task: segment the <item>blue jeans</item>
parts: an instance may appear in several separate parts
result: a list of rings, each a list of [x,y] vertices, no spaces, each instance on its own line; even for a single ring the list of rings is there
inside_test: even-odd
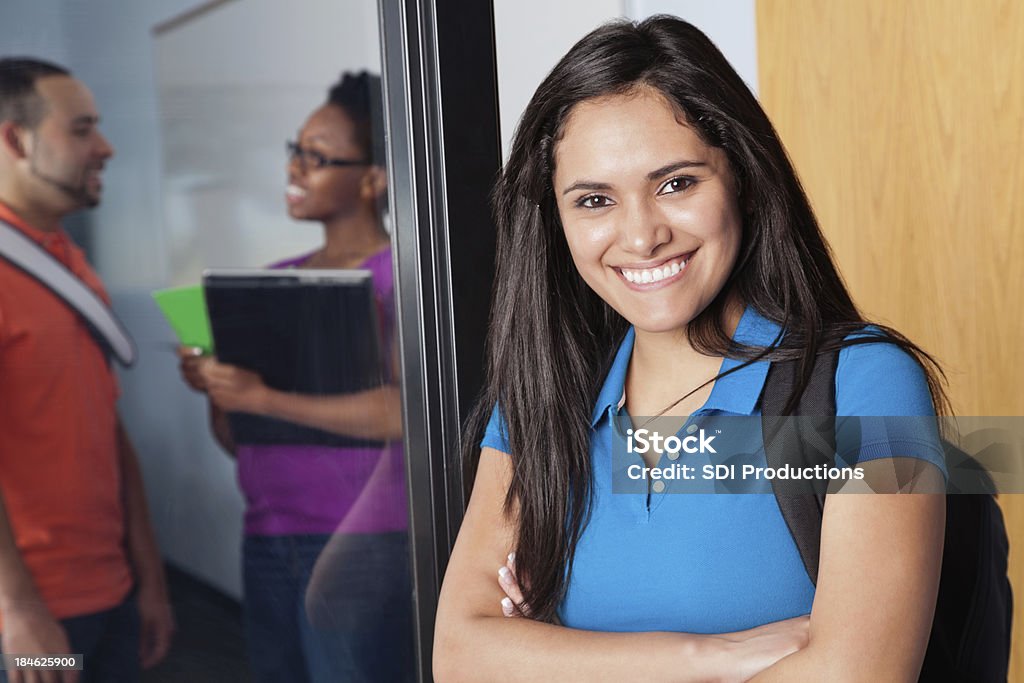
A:
[[[340,537],[342,553],[333,555],[331,566],[320,568],[317,594],[310,598],[315,614],[306,614],[306,592],[314,566],[331,535],[247,536],[243,542],[244,622],[255,682],[399,682],[414,680],[411,588],[406,533],[383,534],[356,534]]]
[[[62,654],[83,654],[84,660],[80,683],[136,683],[140,676],[139,644],[140,632],[139,616],[133,593],[121,604],[111,609],[92,614],[59,620],[66,632],[70,645],[70,652]],[[7,675],[0,669],[0,683],[7,683]]]

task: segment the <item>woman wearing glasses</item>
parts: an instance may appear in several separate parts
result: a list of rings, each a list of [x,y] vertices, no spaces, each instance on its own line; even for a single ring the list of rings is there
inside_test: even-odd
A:
[[[411,667],[410,609],[406,533],[407,508],[401,440],[402,429],[396,352],[393,345],[394,311],[390,241],[382,221],[387,185],[379,78],[365,72],[345,75],[330,91],[326,102],[309,115],[295,142],[289,142],[288,184],[284,195],[291,218],[322,223],[325,243],[314,252],[273,264],[273,268],[364,269],[372,273],[388,367],[382,369],[384,384],[356,394],[325,396],[293,394],[269,388],[255,372],[182,352],[182,372],[188,384],[210,396],[212,428],[222,447],[238,459],[239,481],[246,499],[243,559],[246,628],[252,666],[257,681],[346,681],[405,680]],[[360,440],[383,442],[384,448],[234,444],[226,416],[233,411],[281,419]]]

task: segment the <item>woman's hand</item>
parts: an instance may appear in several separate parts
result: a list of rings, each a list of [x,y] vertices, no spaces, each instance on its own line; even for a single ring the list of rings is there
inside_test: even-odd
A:
[[[177,353],[179,360],[179,367],[182,377],[186,384],[194,390],[199,392],[206,393],[207,389],[205,380],[201,373],[201,366],[208,359],[203,355],[203,351],[200,347],[184,346],[177,346]]]
[[[730,673],[736,676],[736,680],[745,681],[767,669],[786,657],[803,649],[809,644],[809,631],[810,619],[807,615],[770,623],[744,631],[722,634],[718,636],[727,642],[726,650],[733,665],[729,667]]]
[[[509,553],[505,565],[498,569],[499,584],[506,596],[501,600],[502,612],[505,617],[529,617],[529,607],[525,602],[515,574],[515,553]]]
[[[258,374],[240,367],[222,363],[209,356],[200,365],[200,373],[210,399],[215,406],[226,412],[242,412],[262,415],[266,414],[271,391]]]

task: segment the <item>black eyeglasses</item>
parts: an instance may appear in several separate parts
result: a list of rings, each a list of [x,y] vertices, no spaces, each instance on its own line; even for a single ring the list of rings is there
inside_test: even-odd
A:
[[[289,141],[285,143],[289,160],[298,159],[301,168],[305,169],[309,168],[320,169],[327,167],[341,167],[369,165],[373,162],[366,160],[355,160],[335,158],[330,158],[314,150],[302,147],[296,141]]]

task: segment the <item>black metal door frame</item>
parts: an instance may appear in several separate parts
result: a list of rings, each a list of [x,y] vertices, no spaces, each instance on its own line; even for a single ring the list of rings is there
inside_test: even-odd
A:
[[[492,0],[380,0],[383,70],[392,187],[390,191],[397,267],[396,292],[403,384],[403,399],[418,656],[420,681],[430,681],[434,621],[440,584],[464,509],[460,458],[461,424],[483,381],[485,339],[494,259],[494,237],[488,196],[501,163],[493,11]]]

